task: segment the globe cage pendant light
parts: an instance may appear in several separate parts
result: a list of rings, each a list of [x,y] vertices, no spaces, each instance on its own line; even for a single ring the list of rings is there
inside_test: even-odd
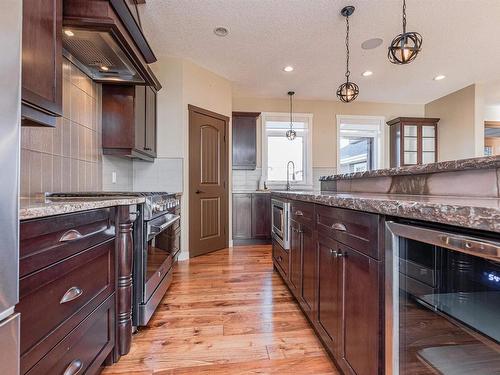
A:
[[[406,0],[403,0],[403,33],[395,37],[391,43],[390,47],[388,49],[388,58],[391,63],[400,65],[407,64],[413,61],[421,50],[423,41],[421,34],[414,32],[406,32]]]
[[[286,133],[286,135],[287,139],[293,141],[296,137],[296,132],[297,131],[293,130],[293,107],[292,98],[295,93],[294,91],[289,91],[288,93],[290,105],[290,128]]]
[[[342,102],[347,103],[351,102],[355,100],[359,94],[359,89],[358,85],[353,82],[350,82],[349,77],[350,77],[349,64],[350,51],[349,48],[349,17],[353,14],[355,9],[354,6],[345,6],[341,11],[341,15],[346,18],[346,71],[345,76],[347,81],[339,87],[336,92],[337,96]]]

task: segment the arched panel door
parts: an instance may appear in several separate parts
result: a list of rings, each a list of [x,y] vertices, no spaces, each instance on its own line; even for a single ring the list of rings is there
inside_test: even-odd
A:
[[[228,118],[194,107],[190,105],[189,120],[189,243],[190,256],[195,256],[227,247],[228,243],[228,195],[227,188],[228,162],[226,136]]]

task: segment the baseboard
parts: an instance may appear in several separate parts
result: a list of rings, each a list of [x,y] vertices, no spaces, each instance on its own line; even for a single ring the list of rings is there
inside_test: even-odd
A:
[[[255,245],[271,245],[271,239],[233,239],[232,242],[233,242],[233,246]]]

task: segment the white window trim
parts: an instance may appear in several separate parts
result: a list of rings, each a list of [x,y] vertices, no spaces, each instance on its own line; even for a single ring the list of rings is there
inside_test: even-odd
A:
[[[300,121],[301,118],[307,120],[308,126],[308,133],[306,139],[306,144],[304,156],[305,173],[304,174],[305,177],[303,181],[299,182],[290,181],[290,184],[295,187],[306,189],[312,189],[313,185],[312,150],[313,118],[313,114],[309,113],[294,113],[293,116],[294,121]],[[271,119],[274,117],[285,118],[289,118],[290,114],[285,112],[263,112],[261,115],[261,121],[262,167],[262,176],[269,188],[275,188],[273,189],[283,188],[286,186],[286,182],[274,181],[268,181],[268,147],[266,127],[266,121]]]
[[[381,169],[385,168],[389,164],[388,161],[389,153],[386,149],[385,145],[387,144],[386,133],[386,122],[384,116],[376,116],[354,115],[336,115],[337,124],[336,131],[337,167],[337,171],[340,171],[340,126],[343,120],[359,120],[370,123],[374,125],[378,125],[379,130],[378,143],[378,148],[376,145],[376,164],[374,165],[374,169]]]

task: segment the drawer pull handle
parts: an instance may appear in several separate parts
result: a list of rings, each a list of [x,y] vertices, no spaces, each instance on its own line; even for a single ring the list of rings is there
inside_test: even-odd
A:
[[[68,289],[63,296],[60,301],[60,305],[74,300],[78,298],[83,294],[83,290],[78,287],[75,286]]]
[[[83,367],[83,363],[81,360],[77,359],[75,359],[68,365],[63,374],[64,375],[75,375],[79,373],[82,369]]]
[[[277,257],[277,258],[279,262],[282,262],[283,260],[284,259],[280,256]]]
[[[72,229],[64,233],[59,240],[59,242],[64,242],[73,241],[81,238],[84,237],[79,231]]]
[[[345,255],[341,252],[336,250],[330,249],[330,254],[335,257],[337,258],[342,257]]]
[[[295,213],[296,216],[304,216],[303,212],[299,210],[298,209]]]
[[[335,230],[342,231],[347,231],[347,229],[345,225],[341,223],[335,223],[331,225],[331,228]]]

